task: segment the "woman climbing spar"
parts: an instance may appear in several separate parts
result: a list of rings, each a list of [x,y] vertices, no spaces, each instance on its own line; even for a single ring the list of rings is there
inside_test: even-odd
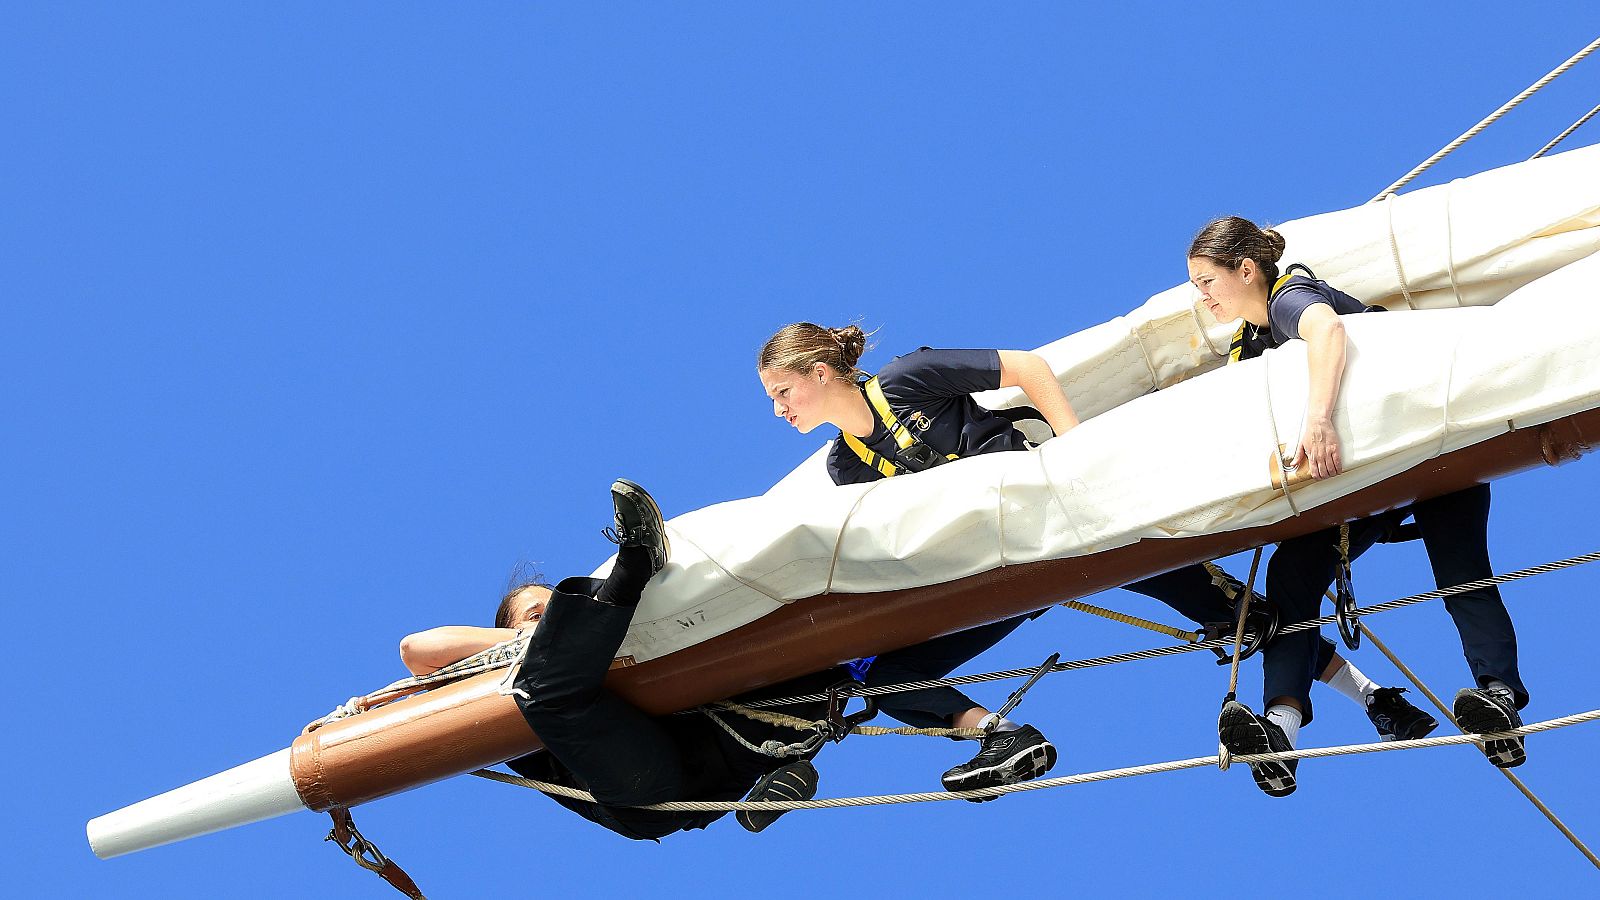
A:
[[[1342,469],[1339,439],[1332,417],[1346,363],[1345,330],[1338,317],[1375,310],[1317,279],[1301,265],[1280,274],[1278,266],[1286,244],[1280,235],[1237,216],[1209,222],[1191,243],[1187,261],[1190,280],[1220,322],[1240,321],[1229,362],[1254,358],[1293,339],[1306,341],[1309,376],[1306,423],[1289,468],[1307,467],[1314,479],[1336,476]],[[1491,577],[1486,535],[1491,493],[1487,484],[1480,485],[1349,524],[1347,553],[1341,554],[1339,527],[1282,542],[1269,563],[1265,586],[1287,625],[1315,617],[1343,559],[1354,559],[1391,531],[1409,513],[1415,517],[1439,588]],[[1500,732],[1521,725],[1519,711],[1529,700],[1519,674],[1515,632],[1498,590],[1493,586],[1447,597],[1445,604],[1457,627],[1475,686],[1457,692],[1453,711],[1463,730],[1478,733]],[[1229,702],[1219,721],[1220,739],[1235,754],[1292,749],[1300,726],[1313,718],[1309,690],[1318,654],[1315,630],[1281,636],[1265,649],[1265,716],[1257,716],[1241,703]],[[1295,762],[1252,764],[1256,782],[1270,796],[1285,796],[1295,789]],[[1486,742],[1485,751],[1496,766],[1509,768],[1525,761],[1521,737]]]
[[[987,453],[1030,449],[1030,444],[1007,416],[978,406],[971,393],[1018,386],[1055,434],[1065,433],[1079,422],[1048,363],[1036,354],[1011,350],[920,350],[892,360],[873,378],[856,365],[866,349],[866,335],[857,325],[836,329],[796,322],[775,333],[758,354],[758,374],[776,415],[804,434],[826,423],[840,429],[827,458],[827,470],[835,484],[855,484],[915,472],[959,458]],[[954,688],[942,687],[880,695],[878,708],[914,727],[978,727],[987,732],[976,757],[947,771],[941,781],[951,791],[1022,782],[1045,772],[1055,763],[1056,749],[1035,727],[1008,722]],[[1031,616],[1023,616],[952,634],[853,664],[869,687],[941,678],[995,645]],[[1330,685],[1362,705],[1384,739],[1420,737],[1435,726],[1433,719],[1403,700],[1398,689],[1379,687],[1338,656],[1332,643],[1324,640],[1317,648],[1317,670]],[[1243,586],[1223,573],[1221,580],[1198,564],[1137,581],[1126,588],[1159,600],[1199,623],[1233,620],[1232,591]]]

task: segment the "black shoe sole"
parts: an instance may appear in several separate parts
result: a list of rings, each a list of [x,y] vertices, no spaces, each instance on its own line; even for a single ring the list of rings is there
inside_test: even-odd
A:
[[[1256,754],[1273,752],[1265,729],[1256,716],[1241,704],[1230,702],[1224,706],[1218,724],[1220,741],[1231,754]],[[1249,764],[1256,784],[1264,793],[1274,797],[1287,797],[1295,791],[1297,784],[1294,771],[1283,761],[1267,761]]]
[[[804,766],[811,771],[796,773],[793,768],[801,764],[791,764],[770,772],[752,787],[746,800],[755,802],[776,801],[809,800],[814,798],[819,780],[815,768],[808,763]],[[744,829],[753,833],[759,833],[787,812],[787,810],[739,810],[734,817]]]
[[[1026,747],[999,763],[955,775],[946,773],[941,780],[945,790],[956,792],[1014,784],[1033,779],[1049,771],[1055,764],[1058,758],[1056,749],[1051,743],[1047,742]]]
[[[653,544],[644,545],[651,551],[652,567],[657,573],[666,566],[671,554],[670,543],[666,533],[664,519],[658,506],[651,495],[641,485],[624,478],[617,478],[612,489],[633,500],[645,509],[650,520],[646,523],[655,534],[659,535],[660,541],[659,548]],[[617,491],[619,485],[623,490]]]
[[[1462,691],[1454,700],[1454,714],[1458,725],[1465,733],[1480,734],[1503,732],[1516,727],[1516,723],[1495,703],[1469,691]],[[1505,739],[1491,739],[1483,742],[1483,749],[1490,762],[1499,768],[1514,768],[1526,762],[1526,754],[1522,737]]]

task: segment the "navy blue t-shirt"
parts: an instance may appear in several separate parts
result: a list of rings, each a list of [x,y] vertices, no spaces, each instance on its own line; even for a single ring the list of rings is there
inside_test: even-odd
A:
[[[970,394],[1000,388],[999,350],[940,350],[923,348],[890,361],[876,376],[897,419],[915,433],[918,439],[940,454],[965,457],[984,453],[1027,449],[1025,438],[1008,420],[976,404]],[[841,437],[836,438],[827,460],[828,473],[837,485],[873,482],[885,476],[862,461]],[[898,447],[882,422],[875,422],[874,431],[861,441],[870,449],[889,460],[895,460]]]
[[[1360,301],[1322,281],[1300,275],[1294,275],[1269,298],[1269,328],[1261,330],[1247,323],[1243,325],[1246,337],[1240,357],[1244,359],[1254,358],[1267,349],[1277,348],[1287,341],[1301,338],[1299,327],[1300,320],[1306,309],[1317,303],[1325,303],[1333,307],[1336,314],[1343,315],[1366,312],[1372,309]]]

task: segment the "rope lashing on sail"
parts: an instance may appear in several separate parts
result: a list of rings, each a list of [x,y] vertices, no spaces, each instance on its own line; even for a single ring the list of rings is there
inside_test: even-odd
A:
[[[1374,201],[1397,191],[1520,104],[1571,68],[1594,51],[1600,48],[1599,37],[1580,51],[1507,102],[1487,117],[1459,136],[1374,197]]]
[[[961,800],[1105,781],[1217,765],[1218,757],[1214,755],[1030,781],[1017,784],[960,792],[943,791],[797,801],[734,802],[684,801],[639,807],[648,810],[708,812],[747,810],[785,810],[839,808]],[[1600,720],[1600,709],[1527,725],[1507,732],[1484,735],[1455,735],[1412,740],[1313,748],[1276,753],[1235,755],[1232,762],[1245,763],[1273,760],[1306,759],[1472,744],[1485,739],[1524,736]],[[474,776],[506,784],[530,788],[549,794],[593,802],[592,796],[580,790],[486,769],[473,772]]]

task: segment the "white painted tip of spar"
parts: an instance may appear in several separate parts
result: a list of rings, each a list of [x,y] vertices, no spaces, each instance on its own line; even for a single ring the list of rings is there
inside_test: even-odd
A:
[[[88,821],[86,830],[91,849],[100,858],[109,858],[287,814],[304,809],[290,774],[290,749],[285,749]]]

